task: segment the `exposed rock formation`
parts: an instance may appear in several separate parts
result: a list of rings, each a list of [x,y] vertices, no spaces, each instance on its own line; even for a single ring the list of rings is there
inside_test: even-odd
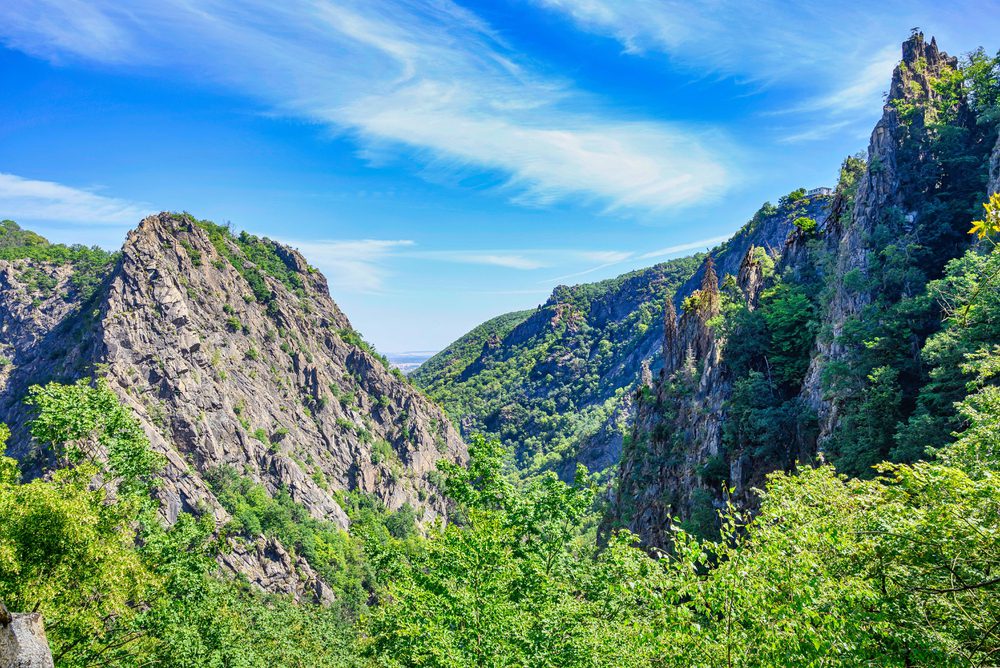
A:
[[[836,275],[843,276],[854,270],[866,276],[869,270],[872,231],[893,208],[901,210],[905,204],[898,171],[898,155],[905,137],[899,110],[907,105],[917,105],[924,113],[914,115],[914,122],[920,124],[928,121],[938,94],[931,84],[946,68],[955,69],[959,61],[939,50],[934,39],[928,44],[920,32],[903,43],[901,63],[894,70],[889,95],[883,108],[883,115],[872,133],[868,149],[868,165],[858,189],[851,222],[844,227],[837,243]],[[820,443],[830,436],[838,421],[838,404],[823,394],[821,378],[822,366],[842,358],[846,352],[839,341],[845,322],[864,308],[871,301],[871,294],[862,290],[852,290],[841,281],[837,283],[827,319],[833,336],[818,343],[818,350],[807,377],[804,395],[820,416]]]
[[[53,658],[46,638],[43,621],[40,613],[8,613],[0,602],[0,666],[7,668],[53,668]]]
[[[725,342],[709,323],[719,314],[720,294],[714,264],[710,257],[705,265],[700,288],[689,296],[688,307],[676,322],[672,306],[665,310],[664,363],[659,380],[649,392],[641,388],[636,393],[636,415],[630,438],[630,447],[623,451],[618,474],[618,484],[612,500],[607,526],[625,527],[638,534],[647,545],[662,546],[667,543],[667,532],[673,516],[689,517],[699,498],[711,499],[718,490],[708,488],[715,482],[703,473],[706,464],[718,460],[720,465],[728,467],[728,476],[735,488],[733,500],[748,502],[750,489],[762,480],[747,456],[738,453],[727,462],[722,461],[722,428],[725,417],[725,403],[733,389],[722,359]],[[738,284],[748,305],[755,306],[763,281],[761,259],[767,252],[762,248],[751,246],[740,266]]]
[[[463,460],[465,446],[443,413],[363,347],[347,318],[330,298],[326,281],[298,252],[267,240],[254,240],[262,262],[275,262],[280,280],[255,264],[235,238],[215,228],[215,237],[189,217],[163,213],[146,219],[131,232],[111,273],[91,300],[82,304],[69,283],[69,268],[25,261],[0,262],[0,348],[12,359],[0,371],[0,420],[14,429],[9,449],[30,475],[43,469],[48,455],[30,440],[23,398],[30,384],[100,374],[137,414],[153,446],[168,459],[158,491],[166,517],[172,522],[180,511],[211,511],[221,523],[228,515],[216,501],[203,475],[215,466],[228,465],[274,492],[284,489],[313,515],[347,526],[348,520],[334,496],[340,490],[356,490],[377,496],[392,510],[408,503],[427,519],[445,511],[444,501],[428,479],[438,459]],[[274,581],[270,571],[287,567],[288,554],[254,548],[256,556],[231,563],[265,586]],[[56,286],[47,292],[32,288],[24,278],[32,271],[46,274]],[[277,589],[316,590],[307,576],[293,586],[284,581]]]
[[[229,572],[245,577],[248,581],[262,589],[274,593],[288,595],[297,600],[303,599],[312,600],[325,605],[334,602],[334,592],[326,583],[322,581],[305,559],[300,556],[293,557],[280,542],[270,538],[260,537],[249,543],[241,541],[231,540],[230,544],[231,552],[220,554],[219,561]]]

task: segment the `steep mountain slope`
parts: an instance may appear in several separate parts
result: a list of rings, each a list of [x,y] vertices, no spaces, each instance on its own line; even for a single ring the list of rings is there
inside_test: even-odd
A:
[[[552,467],[568,480],[579,462],[593,472],[605,471],[618,462],[625,433],[630,429],[632,412],[631,394],[646,368],[653,373],[663,364],[659,355],[663,332],[662,306],[669,297],[678,305],[699,286],[705,269],[700,255],[675,260],[598,283],[556,288],[549,300],[536,310],[506,314],[480,325],[423,365],[411,376],[460,423],[465,434],[480,431],[498,436],[517,454],[517,465],[528,472]],[[807,197],[803,189],[782,197],[777,206],[767,203],[731,238],[711,251],[720,280],[737,273],[748,249],[757,246],[778,254],[798,219],[823,219],[832,199],[826,195]]]
[[[411,377],[459,423],[464,434],[482,432],[499,436],[515,453],[518,467],[529,472],[552,468],[571,478],[577,460],[594,470],[602,470],[616,461],[621,445],[623,419],[627,412],[628,390],[638,380],[643,361],[650,359],[659,347],[662,304],[697,267],[698,258],[682,258],[597,283],[557,287],[547,301],[534,310],[506,314],[481,325],[424,364]]]
[[[154,448],[168,460],[157,492],[169,521],[180,512],[212,511],[221,523],[229,516],[215,496],[209,475],[223,467],[263,485],[270,494],[286,493],[313,516],[348,526],[341,495],[349,490],[371,495],[393,510],[409,505],[426,518],[444,513],[445,505],[432,482],[436,460],[463,461],[466,448],[446,417],[368,348],[330,297],[325,279],[292,249],[183,215],[165,213],[148,217],[129,234],[121,252],[115,255],[49,245],[7,223],[0,243],[0,315],[0,346],[6,361],[0,369],[0,421],[10,425],[13,433],[8,450],[34,476],[51,464],[52,452],[32,439],[27,428],[31,410],[23,403],[29,386],[53,380],[68,381],[94,374],[105,377],[116,393],[135,411]],[[231,566],[263,584],[289,577],[302,570],[281,546],[271,541],[241,546],[230,558]]]
[[[792,234],[776,263],[761,249],[751,248],[744,257],[738,280],[719,289],[706,270],[699,290],[686,300],[679,320],[668,310],[662,377],[638,393],[636,425],[625,447],[607,525],[632,528],[650,545],[664,546],[671,518],[680,516],[691,530],[708,535],[715,530],[716,512],[728,499],[752,508],[758,499],[753,491],[770,471],[791,469],[821,452],[844,473],[869,478],[873,465],[887,458],[906,462],[924,456],[926,446],[945,444],[958,425],[953,406],[969,378],[960,369],[964,354],[995,343],[995,327],[980,324],[946,340],[935,339],[955,284],[968,285],[977,253],[948,265],[970,247],[969,222],[980,213],[989,189],[989,166],[997,161],[996,124],[1000,86],[996,61],[976,53],[964,68],[917,32],[904,45],[883,115],[872,134],[867,159],[847,158],[829,213],[812,229]]]
[[[791,233],[797,230],[795,221],[803,219],[821,225],[828,214],[833,198],[829,195],[823,194],[807,195],[805,189],[801,188],[779,198],[777,206],[767,201],[754,214],[731,238],[715,247],[710,252],[718,278],[722,282],[728,274],[736,277],[748,252],[755,247],[762,248],[769,255],[780,255]],[[701,286],[707,264],[702,263],[690,278],[677,289],[674,301],[675,307],[680,308],[682,300]]]

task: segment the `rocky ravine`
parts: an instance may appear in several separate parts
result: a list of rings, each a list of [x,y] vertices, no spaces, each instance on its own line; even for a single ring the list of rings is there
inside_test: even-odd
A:
[[[163,213],[147,218],[129,234],[117,262],[96,294],[84,304],[70,282],[71,268],[25,260],[0,263],[0,348],[11,361],[0,370],[0,419],[14,430],[8,450],[30,475],[40,473],[48,455],[31,441],[26,422],[30,416],[23,400],[29,385],[55,380],[69,381],[95,373],[103,376],[140,419],[153,447],[168,460],[158,492],[166,518],[172,522],[180,511],[210,510],[221,523],[228,518],[202,476],[214,466],[229,465],[275,492],[282,487],[314,516],[348,526],[348,518],[334,496],[343,489],[374,494],[392,510],[410,503],[426,520],[446,511],[444,501],[428,478],[438,460],[464,461],[466,448],[443,413],[363,347],[347,318],[330,297],[326,280],[296,251],[265,239],[253,241],[283,264],[286,282],[258,270],[232,235],[216,233],[214,238],[190,217]],[[295,563],[279,543],[261,541],[239,547],[225,558],[230,568],[273,590],[297,593],[322,591],[306,563]],[[57,287],[48,291],[35,290],[25,277],[33,272],[47,274]]]
[[[623,435],[630,432],[634,410],[632,393],[645,371],[655,374],[662,365],[663,305],[670,298],[677,305],[699,287],[705,270],[699,259],[681,258],[596,283],[557,287],[547,301],[532,311],[504,315],[480,325],[423,365],[411,377],[442,403],[469,433],[483,432],[499,436],[517,455],[527,442],[538,441],[537,449],[562,449],[557,460],[548,459],[544,465],[555,469],[565,480],[572,480],[577,463],[594,472],[608,471],[617,464],[622,453]],[[777,254],[783,247],[798,215],[823,219],[831,201],[829,196],[817,196],[796,202],[764,207],[734,235],[711,250],[720,281],[728,274],[736,275],[748,250],[756,246]],[[526,457],[519,457],[518,464],[529,470],[534,464]]]

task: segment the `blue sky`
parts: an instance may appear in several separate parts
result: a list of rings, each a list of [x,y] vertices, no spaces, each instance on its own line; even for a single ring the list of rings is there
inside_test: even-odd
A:
[[[6,0],[0,7],[0,213],[57,240],[117,247],[144,213],[180,209],[295,245],[327,274],[334,297],[363,334],[382,351],[437,350],[487,317],[541,303],[556,284],[597,280],[711,246],[737,229],[762,204],[800,186],[832,185],[842,157],[865,148],[903,38],[917,25],[952,54],[1000,48],[1000,1],[843,3],[640,0],[311,0],[131,0]]]

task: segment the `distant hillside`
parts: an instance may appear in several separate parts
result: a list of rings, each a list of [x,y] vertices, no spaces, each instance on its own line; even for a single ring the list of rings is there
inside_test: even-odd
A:
[[[459,423],[463,434],[482,432],[499,436],[515,452],[518,467],[528,472],[554,468],[568,475],[579,458],[596,471],[614,463],[621,446],[621,428],[607,428],[617,415],[624,415],[629,392],[639,378],[642,360],[649,359],[661,343],[663,303],[700,266],[701,255],[671,261],[596,283],[556,287],[550,298],[536,309],[505,314],[478,326],[420,367],[411,377]],[[579,445],[594,439],[598,442],[584,453]]]

